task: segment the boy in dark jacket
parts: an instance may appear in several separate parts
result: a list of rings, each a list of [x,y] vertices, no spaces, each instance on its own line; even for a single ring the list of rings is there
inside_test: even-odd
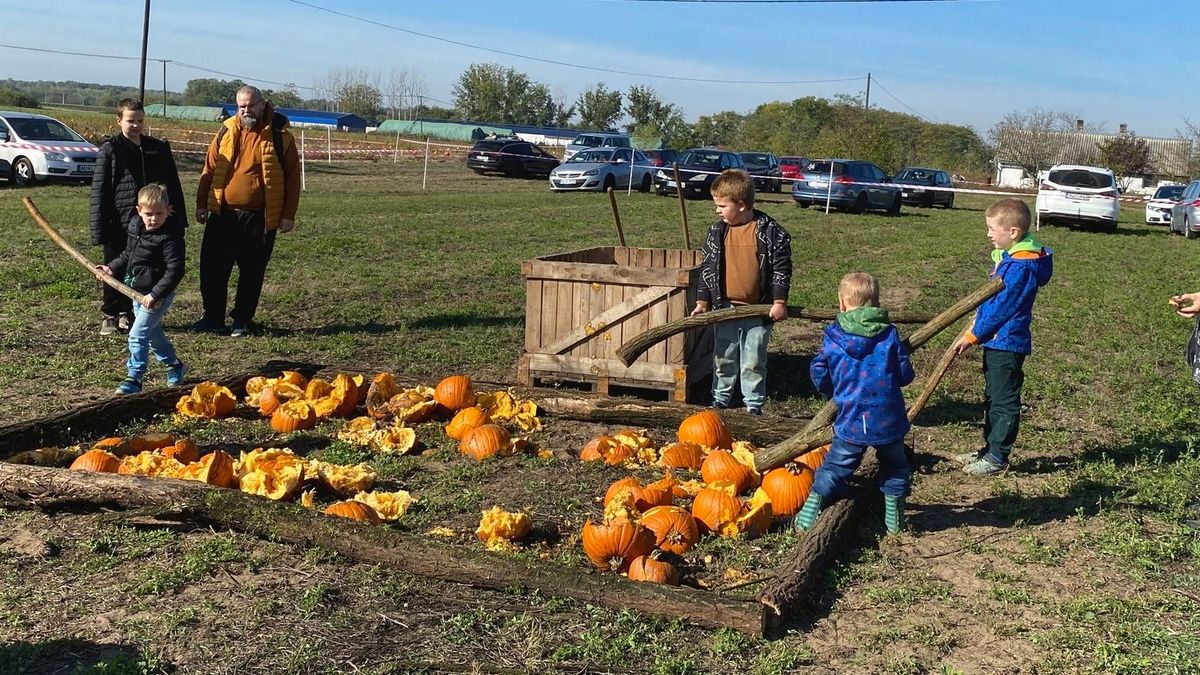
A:
[[[720,219],[709,228],[702,252],[701,272],[694,315],[715,309],[748,304],[771,304],[768,319],[754,318],[718,323],[714,330],[713,407],[720,409],[730,407],[739,378],[743,402],[750,414],[761,415],[766,396],[767,347],[773,323],[787,317],[787,304],[792,270],[790,235],[773,218],[755,209],[753,180],[746,171],[729,169],[712,182],[711,194]]]
[[[1030,234],[1031,215],[1027,205],[1021,199],[1007,198],[994,203],[985,213],[988,237],[993,245],[992,258],[995,265],[992,276],[1004,279],[1004,289],[981,305],[970,330],[954,344],[958,354],[977,344],[983,346],[983,370],[985,381],[986,414],[983,431],[984,446],[977,451],[960,454],[955,458],[964,465],[964,472],[976,476],[991,475],[1007,469],[1010,454],[1019,429],[1024,360],[1031,351],[1030,327],[1033,304],[1039,289],[1051,279],[1053,269],[1051,249],[1045,247]]]
[[[839,314],[835,323],[826,328],[822,349],[810,363],[810,376],[816,387],[823,395],[832,397],[837,407],[833,441],[828,454],[816,474],[811,491],[795,522],[796,529],[806,530],[812,527],[823,505],[844,492],[852,475],[859,465],[868,446],[875,447],[881,475],[881,488],[885,498],[885,524],[890,534],[903,530],[903,510],[910,483],[904,439],[910,429],[901,388],[915,378],[908,352],[897,331],[889,322],[887,310],[879,308],[879,283],[867,273],[850,273],[839,284]]]
[[[117,122],[121,132],[105,139],[100,145],[93,177],[90,205],[90,224],[92,245],[103,245],[103,260],[115,259],[126,247],[126,228],[131,218],[136,217],[138,192],[144,186],[153,183],[161,183],[167,186],[170,200],[176,207],[170,217],[173,223],[181,229],[187,225],[179,175],[168,143],[142,134],[144,115],[142,102],[127,97],[118,103]],[[128,331],[132,318],[130,300],[109,286],[103,285],[101,335]]]
[[[163,331],[162,320],[174,297],[174,291],[184,273],[185,245],[182,228],[170,220],[170,205],[167,188],[158,183],[144,186],[138,193],[137,213],[128,223],[126,249],[105,265],[96,265],[97,271],[124,279],[125,284],[144,294],[141,303],[134,306],[134,320],[129,329],[128,343],[130,355],[127,364],[127,378],[118,385],[116,392],[122,394],[140,393],[150,351],[162,363],[169,367],[167,382],[170,386],[180,385],[188,369],[178,358],[173,346]]]

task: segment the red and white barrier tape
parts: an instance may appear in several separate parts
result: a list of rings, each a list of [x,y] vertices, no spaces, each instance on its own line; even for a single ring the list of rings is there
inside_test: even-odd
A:
[[[99,150],[95,145],[85,146],[66,146],[46,145],[27,143],[6,143],[3,147],[10,148],[29,149],[43,151],[66,152],[70,151],[95,153]]]

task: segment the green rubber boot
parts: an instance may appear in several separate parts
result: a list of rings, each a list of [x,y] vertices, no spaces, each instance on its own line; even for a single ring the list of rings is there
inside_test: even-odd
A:
[[[824,501],[822,495],[811,491],[801,510],[796,516],[794,520],[794,528],[798,531],[806,531],[812,528],[821,510]]]
[[[893,496],[884,494],[885,504],[884,521],[888,534],[896,534],[902,532],[905,526],[905,515],[904,513],[905,501],[904,497]]]

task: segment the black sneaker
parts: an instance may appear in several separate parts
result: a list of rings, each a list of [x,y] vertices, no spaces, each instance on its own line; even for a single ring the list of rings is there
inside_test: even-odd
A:
[[[248,324],[235,322],[231,326],[230,337],[245,337],[249,336],[250,332]]]
[[[195,332],[206,332],[219,333],[224,332],[226,328],[223,322],[213,320],[206,318],[202,318],[191,326],[191,330]]]
[[[763,412],[761,408],[755,407],[747,407],[747,411],[749,415],[755,416],[759,416],[759,417],[763,416]]]
[[[711,404],[711,408],[719,410],[724,410],[730,407],[728,403],[715,401]]]
[[[100,331],[100,335],[110,335],[117,332],[119,330],[118,325],[118,317],[114,316],[105,316],[101,324]]]

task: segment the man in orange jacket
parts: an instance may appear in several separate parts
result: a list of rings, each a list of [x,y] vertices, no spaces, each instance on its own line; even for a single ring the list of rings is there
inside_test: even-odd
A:
[[[287,233],[293,229],[300,193],[299,155],[285,116],[275,112],[256,87],[246,85],[236,93],[237,115],[226,120],[209,146],[198,189],[196,217],[206,225],[200,251],[200,282],[204,313],[192,329],[200,331],[224,332],[229,278],[235,263],[240,271],[231,317],[230,336],[245,337],[258,305],[267,265],[271,257],[277,232]]]

